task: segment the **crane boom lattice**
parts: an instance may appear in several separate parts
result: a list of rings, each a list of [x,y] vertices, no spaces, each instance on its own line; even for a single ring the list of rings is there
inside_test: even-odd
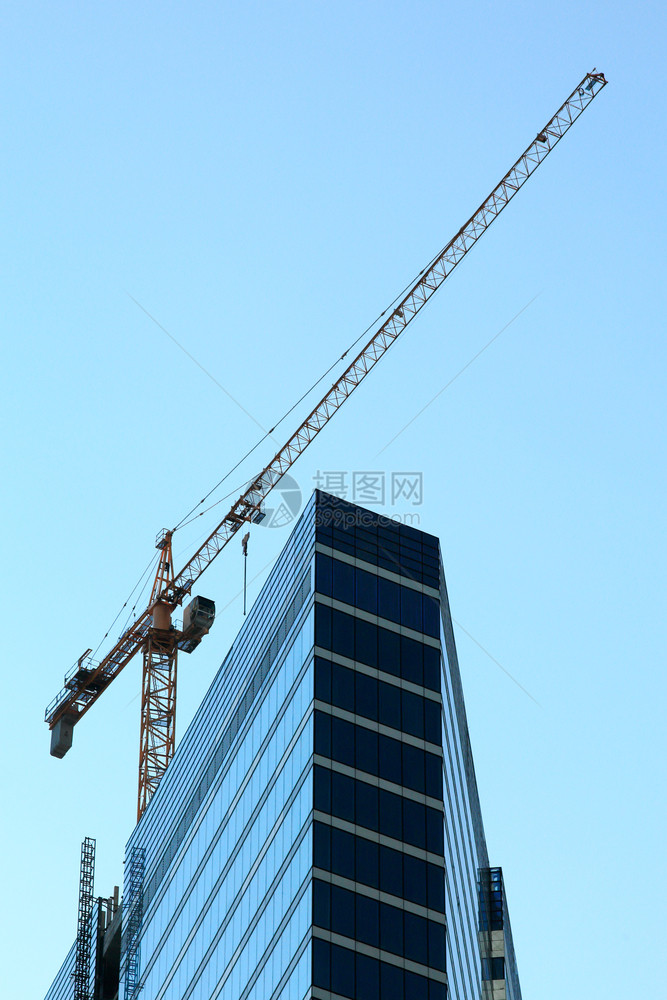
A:
[[[46,710],[46,720],[52,731],[52,754],[62,757],[71,744],[71,730],[109,684],[140,649],[144,650],[144,683],[151,663],[150,657],[158,639],[155,617],[156,611],[173,610],[190,594],[196,581],[243,525],[260,519],[262,504],[271,491],[439,288],[607,83],[604,75],[594,70],[587,74],[461,229],[424,269],[384,322],[370,337],[367,343],[278,452],[234,503],[216,527],[178,574],[162,576],[149,605],[98,664],[83,656],[65,678],[65,686]],[[173,742],[167,741],[142,798],[141,787],[139,813],[152,793],[173,751]],[[155,699],[175,713],[175,659],[179,636],[172,634],[173,652],[173,685],[162,685]],[[142,763],[139,772],[148,758],[144,717],[142,713]]]

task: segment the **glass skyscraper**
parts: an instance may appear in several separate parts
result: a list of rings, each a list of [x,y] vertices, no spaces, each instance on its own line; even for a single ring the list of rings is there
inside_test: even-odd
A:
[[[126,847],[123,904],[107,930],[98,933],[91,964],[91,998],[114,1000],[112,957],[100,976],[101,955],[115,956],[119,1000],[322,1000],[478,1000],[521,1000],[501,869],[489,867],[448,603],[437,538],[316,490],[301,517]],[[46,998],[60,1000],[72,994],[73,948]]]

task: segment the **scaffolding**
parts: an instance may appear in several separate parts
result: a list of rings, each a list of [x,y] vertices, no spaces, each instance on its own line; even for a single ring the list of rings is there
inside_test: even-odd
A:
[[[143,916],[143,891],[145,860],[145,848],[136,847],[131,850],[128,861],[127,874],[127,887],[123,902],[124,911],[128,916],[126,950],[125,996],[126,1000],[131,1000],[139,993],[139,941]]]
[[[87,836],[82,843],[81,850],[78,911],[74,980],[74,1000],[90,1000],[90,972],[92,933],[91,923],[93,908],[93,893],[96,840]]]

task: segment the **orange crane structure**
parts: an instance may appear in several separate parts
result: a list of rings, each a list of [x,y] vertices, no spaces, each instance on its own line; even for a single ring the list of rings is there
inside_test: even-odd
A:
[[[263,519],[263,503],[270,492],[397,339],[606,84],[605,75],[592,70],[582,80],[470,218],[421,273],[358,354],[277,453],[237,499],[212,532],[178,573],[174,572],[172,554],[172,529],[161,532],[155,542],[160,554],[149,603],[101,661],[94,661],[89,648],[65,676],[64,686],[46,710],[45,719],[52,731],[51,754],[62,758],[71,746],[74,727],[139,650],[143,655],[139,780],[137,818],[141,817],[175,751],[176,672],[178,651],[192,652],[211,627],[216,612],[212,600],[195,596],[184,609],[182,628],[172,621],[174,610],[188,598],[202,573],[243,526]]]

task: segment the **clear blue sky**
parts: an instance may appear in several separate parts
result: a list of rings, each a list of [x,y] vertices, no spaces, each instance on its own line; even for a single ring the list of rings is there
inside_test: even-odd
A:
[[[263,426],[271,424],[457,230],[588,69],[604,69],[609,85],[381,365],[294,469],[305,494],[318,470],[423,472],[422,528],[441,537],[491,860],[505,869],[524,995],[542,1000],[654,996],[664,968],[664,382],[665,13],[662,4],[337,2],[45,4],[27,0],[5,5],[0,58],[3,101],[3,530],[4,688],[2,994],[15,1000],[41,998],[75,936],[79,845],[86,834],[98,838],[97,894],[108,894],[122,878],[122,856],[135,813],[140,663],[133,662],[76,730],[74,748],[63,762],[50,758],[43,712],[75,658],[99,641],[151,555],[156,530],[174,523],[258,437],[258,428],[127,296],[137,298]],[[204,576],[199,590],[226,608],[209,639],[179,666],[178,732],[183,732],[241,622],[241,555],[233,545]],[[248,564],[255,595],[288,530],[254,530]],[[389,448],[384,445],[534,296],[536,301]],[[175,550],[183,562],[209,521],[184,531]],[[271,455],[268,447],[230,485],[237,486]],[[469,637],[468,633],[530,692],[534,703]]]

